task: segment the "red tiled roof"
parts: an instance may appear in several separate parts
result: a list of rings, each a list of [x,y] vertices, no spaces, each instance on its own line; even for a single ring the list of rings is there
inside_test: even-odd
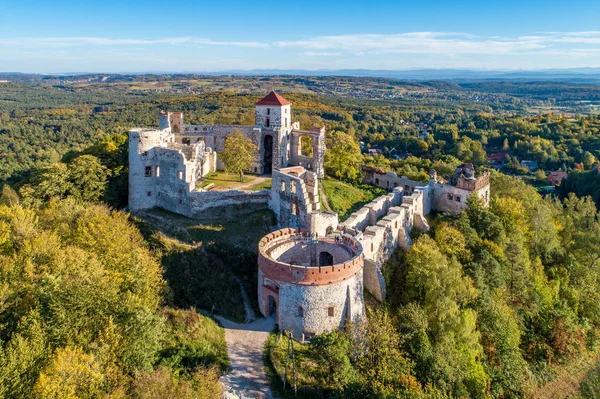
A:
[[[487,155],[487,159],[490,161],[502,162],[505,158],[506,154],[506,152],[498,152],[500,153],[489,154]]]
[[[278,106],[289,105],[292,103],[288,101],[280,95],[273,91],[272,90],[269,94],[255,104],[256,105],[274,105]]]
[[[568,177],[568,175],[566,172],[560,171],[553,171],[549,173],[549,177],[560,178],[560,179]]]

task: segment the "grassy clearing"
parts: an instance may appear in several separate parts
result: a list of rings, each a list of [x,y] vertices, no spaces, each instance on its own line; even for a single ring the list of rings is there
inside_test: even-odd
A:
[[[204,187],[212,183],[215,187],[219,187],[233,189],[238,186],[247,184],[253,182],[257,176],[253,175],[245,175],[245,181],[240,183],[239,175],[233,173],[222,171],[215,171],[207,174],[199,187]]]
[[[322,180],[323,187],[329,204],[332,210],[338,213],[341,221],[345,220],[354,212],[367,203],[378,197],[387,193],[384,189],[369,185],[363,184],[355,186],[331,178],[327,178]]]
[[[269,177],[269,179],[261,181],[251,186],[246,188],[246,190],[253,191],[270,190],[272,186],[272,181]]]
[[[165,309],[164,313],[167,320],[167,333],[164,338],[165,342],[160,355],[161,363],[167,365],[170,369],[179,371],[192,370],[198,367],[206,367],[213,366],[217,368],[220,373],[224,373],[229,365],[224,330],[210,317],[197,313],[194,309],[185,310]]]

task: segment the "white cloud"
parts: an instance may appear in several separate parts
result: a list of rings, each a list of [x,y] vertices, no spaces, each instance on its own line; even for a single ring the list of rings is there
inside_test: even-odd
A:
[[[330,52],[341,51],[354,54],[390,54],[397,53],[446,55],[450,56],[461,55],[516,55],[567,47],[574,44],[587,45],[600,44],[600,32],[585,32],[547,33],[518,37],[476,36],[464,33],[440,32],[417,32],[394,34],[357,34],[314,37],[300,40],[282,41],[273,42],[274,46],[284,48],[296,48],[306,50],[304,54],[317,51]]]
[[[255,41],[217,41],[205,38],[189,37],[178,37],[154,39],[138,39],[122,38],[118,39],[95,37],[49,37],[45,38],[33,37],[23,38],[0,39],[0,46],[11,47],[52,47],[57,48],[64,47],[87,46],[120,46],[143,45],[157,45],[161,44],[172,45],[190,45],[213,46],[228,46],[251,47],[267,47],[269,44]]]

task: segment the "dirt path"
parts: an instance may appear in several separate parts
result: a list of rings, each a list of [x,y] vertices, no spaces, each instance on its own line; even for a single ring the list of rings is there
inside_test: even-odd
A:
[[[243,299],[246,316],[245,319],[245,323],[250,323],[256,320],[257,318],[255,313],[250,304],[249,298],[247,293],[241,281],[238,277],[234,276],[234,277],[238,284],[240,288],[241,294]]]
[[[220,379],[223,385],[223,399],[273,399],[268,378],[264,370],[263,355],[263,350],[270,331],[275,327],[274,317],[262,318],[247,324],[238,324],[219,316],[215,316],[224,327],[228,354],[231,365],[229,372]]]
[[[320,187],[319,193],[322,204],[325,208],[325,210],[331,211],[331,208],[328,202],[328,199],[325,193],[325,190],[322,183],[320,181],[319,184],[319,189]]]
[[[259,184],[267,180],[271,179],[271,176],[259,176],[250,182],[242,184],[242,185],[236,187],[235,189],[238,190],[244,190],[248,188]]]

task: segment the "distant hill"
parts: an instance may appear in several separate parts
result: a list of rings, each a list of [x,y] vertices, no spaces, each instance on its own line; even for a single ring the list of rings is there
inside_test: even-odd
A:
[[[521,70],[481,70],[459,69],[424,69],[390,70],[350,69],[322,70],[281,69],[226,70],[213,72],[201,71],[151,71],[132,73],[71,72],[63,74],[44,75],[40,74],[28,74],[13,72],[0,72],[0,80],[38,82],[48,78],[108,75],[135,76],[148,74],[155,75],[186,75],[191,74],[209,76],[225,76],[229,75],[238,76],[338,76],[383,78],[418,81],[441,80],[462,82],[475,81],[556,81],[576,83],[600,84],[600,68],[575,68],[571,69]]]

